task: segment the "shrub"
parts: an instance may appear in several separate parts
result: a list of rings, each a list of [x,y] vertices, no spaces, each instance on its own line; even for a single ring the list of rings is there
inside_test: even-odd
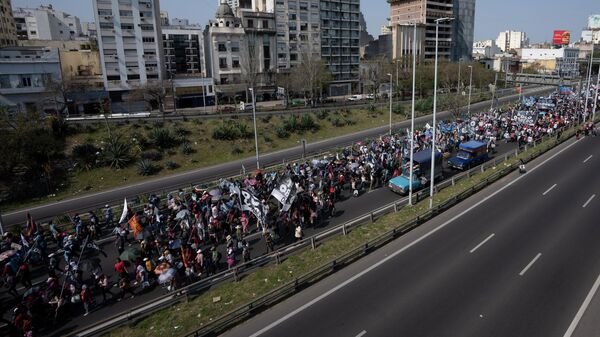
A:
[[[278,138],[285,139],[289,138],[290,134],[285,128],[281,127],[277,127],[275,130],[275,133]]]
[[[94,145],[90,143],[86,143],[74,146],[72,150],[72,157],[76,162],[79,169],[84,170],[91,170],[97,165],[98,161],[98,157],[100,149]]]
[[[368,111],[370,112],[374,112],[378,109],[377,108],[374,104],[370,104],[368,108]]]
[[[129,164],[132,160],[131,153],[131,143],[129,142],[123,141],[120,135],[116,135],[106,139],[104,148],[103,153],[104,160],[108,166],[112,168],[119,169],[123,168]]]
[[[326,120],[329,115],[328,111],[324,109],[322,109],[315,114],[317,119],[320,120]]]
[[[176,145],[177,141],[173,136],[169,130],[161,127],[162,128],[157,128],[152,131],[151,137],[153,144],[157,147],[161,149],[168,149],[173,147]]]
[[[174,170],[180,167],[180,165],[172,161],[168,161],[165,163],[165,167],[169,170]]]
[[[216,140],[222,140],[224,141],[229,140],[229,141],[237,139],[237,132],[236,128],[234,128],[232,124],[228,123],[228,124],[224,123],[219,126],[216,127],[213,131],[212,138]]]
[[[304,114],[301,119],[300,126],[301,130],[306,131],[311,131],[311,130],[315,131],[319,129],[319,125],[315,122],[311,115],[307,114]]]
[[[180,147],[180,150],[183,155],[189,155],[193,153],[194,153],[194,149],[192,147],[189,142],[183,142]]]
[[[339,117],[335,117],[331,119],[331,122],[332,126],[337,127],[341,127],[345,125],[345,124]]]
[[[399,115],[404,114],[404,106],[401,104],[396,104],[398,105],[394,106],[393,111],[394,114]]]
[[[139,175],[146,176],[153,175],[159,172],[161,168],[156,165],[154,165],[151,161],[144,159],[143,159],[137,163],[137,171]]]
[[[243,149],[242,149],[237,145],[235,145],[232,149],[231,153],[235,155],[243,154],[244,153]]]
[[[238,122],[239,123],[235,123],[236,128],[237,126],[238,132],[238,137],[242,139],[249,139],[253,137],[253,132],[251,132],[246,124],[242,124]]]
[[[264,140],[266,143],[270,143],[273,142],[273,139],[270,137],[266,135],[264,136]]]
[[[290,133],[299,130],[299,124],[297,116],[293,113],[291,116],[285,119],[284,118],[283,125],[284,129]]]
[[[261,121],[266,124],[270,122],[272,117],[272,115],[267,115],[263,117],[261,117]]]
[[[141,153],[140,157],[144,160],[155,161],[160,161],[162,158],[162,153],[156,150],[149,150]]]
[[[416,102],[415,107],[416,110],[422,112],[427,112],[433,109],[433,101],[431,97],[429,97],[425,99],[421,99]]]
[[[176,136],[182,138],[186,138],[184,137],[190,134],[190,132],[184,127],[179,125],[175,127],[174,132]]]

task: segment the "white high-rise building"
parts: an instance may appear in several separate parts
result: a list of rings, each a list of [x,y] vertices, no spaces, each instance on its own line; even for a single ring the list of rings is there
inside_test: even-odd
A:
[[[93,0],[99,48],[103,71],[105,89],[111,92],[121,92],[130,90],[154,80],[160,80],[164,78],[163,46],[160,22],[160,6],[158,0]],[[112,97],[119,101],[116,93]]]
[[[17,35],[20,40],[73,40],[83,35],[81,23],[79,18],[70,14],[54,9],[52,5],[42,5],[36,8],[18,8],[13,11],[13,14],[17,28]]]
[[[525,32],[513,31],[510,30],[499,33],[498,37],[496,40],[496,44],[504,53],[513,49],[520,49],[526,47],[529,43]]]

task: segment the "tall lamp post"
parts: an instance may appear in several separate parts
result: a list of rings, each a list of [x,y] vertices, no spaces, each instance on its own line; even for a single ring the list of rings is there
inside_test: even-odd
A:
[[[467,67],[470,69],[469,92],[468,99],[468,115],[470,118],[471,114],[471,102],[472,86],[473,68],[472,64]]]
[[[593,58],[594,50],[594,43],[592,40],[592,48],[591,48],[589,64],[588,69],[587,83],[586,88],[586,96],[585,103],[583,111],[584,117],[584,123],[587,119],[587,114],[589,95],[590,87],[592,75]]]
[[[391,73],[387,73],[390,78],[389,98],[389,134],[391,137],[392,133],[392,114],[393,96],[393,90],[392,92],[393,84],[393,76]]]
[[[256,117],[256,108],[255,95],[254,88],[249,88],[250,91],[252,95],[253,113],[253,121],[254,131],[255,141],[256,161],[257,169],[260,169],[259,153],[258,140],[257,128]]]
[[[600,85],[600,67],[599,65],[597,80],[595,96],[594,102],[593,115],[592,119],[593,118],[592,122],[596,123],[595,122],[595,116],[597,109],[599,95]]]
[[[435,180],[435,164],[436,148],[435,144],[436,140],[436,124],[437,102],[437,92],[438,70],[438,60],[439,38],[439,24],[442,23],[448,22],[453,20],[453,18],[444,17],[446,18],[440,18],[435,20],[436,25],[435,48],[435,55],[434,78],[434,91],[433,114],[432,137],[431,160],[431,165],[430,188],[430,200],[429,207],[432,208],[433,206],[433,200]]]
[[[416,44],[417,36],[417,22],[413,23],[414,28],[413,39],[413,62],[412,68],[413,73],[412,92],[411,124],[410,137],[410,145],[409,180],[409,205],[412,205],[413,183],[413,169],[414,147],[414,135],[415,113],[415,101],[416,97],[415,93],[416,89],[416,66],[417,42]]]

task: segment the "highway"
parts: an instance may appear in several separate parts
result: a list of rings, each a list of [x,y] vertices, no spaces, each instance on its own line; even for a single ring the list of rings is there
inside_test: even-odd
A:
[[[585,299],[592,295],[591,307],[597,312],[599,301],[592,290],[600,274],[600,254],[598,217],[600,210],[600,138],[585,138],[579,141],[571,140],[530,163],[526,175],[512,174],[419,228],[328,278],[225,333],[226,337],[249,336],[437,336],[459,336],[463,337],[508,336],[572,337],[567,330],[575,324],[577,336],[598,336],[600,324],[583,311],[585,325],[577,326],[576,321]]]
[[[306,228],[304,233],[306,237],[311,236],[356,218],[400,199],[400,196],[392,192],[387,188],[377,188],[356,198],[345,193],[344,200],[336,204],[338,212],[337,216],[326,221],[318,226]],[[82,317],[80,312],[74,312],[74,319],[68,322],[59,329],[55,329],[53,336],[59,336],[92,324],[100,320],[110,317],[151,300],[165,293],[165,291],[159,287],[144,294],[140,294],[134,298],[119,302],[111,300],[107,304],[94,308],[88,317]],[[107,275],[113,275],[110,281],[117,282],[113,270],[113,266],[118,255],[116,248],[111,241],[101,245],[107,254],[107,258],[101,257],[101,265]],[[249,242],[251,246],[251,257],[257,257],[266,253],[266,247],[260,235],[256,233],[249,237]],[[501,157],[505,154],[515,150],[517,144],[500,142],[498,147],[496,157]],[[6,301],[8,309],[12,300],[6,292],[1,292],[0,300]],[[45,270],[39,268],[33,271],[36,280],[46,279],[41,273]],[[224,265],[226,256],[224,244],[218,247],[222,254]],[[449,177],[457,172],[446,169],[445,176]],[[288,241],[280,243],[277,248],[291,242],[291,236]],[[95,300],[100,303],[101,299],[98,295]]]
[[[104,191],[79,196],[2,214],[5,227],[13,226],[24,222],[27,212],[31,213],[33,217],[39,221],[67,213],[84,212],[101,207],[105,204],[120,205],[124,197],[131,198],[138,195],[164,191],[173,191],[181,187],[218,180],[220,178],[234,176],[240,174],[242,165],[248,170],[253,170],[256,166],[255,156],[245,159],[203,168],[123,186]],[[388,132],[388,126],[380,127],[321,141],[307,144],[306,149],[307,155],[315,154],[349,145],[357,141],[380,136]],[[302,157],[302,147],[298,147],[282,150],[261,155],[261,166],[265,168]],[[489,109],[490,101],[472,104],[472,112],[477,112]],[[554,89],[550,87],[525,90],[525,94],[530,95],[547,93]],[[394,130],[404,130],[410,127],[410,121],[405,121],[394,125]],[[498,99],[498,105],[516,100],[519,95],[513,95]],[[431,121],[431,116],[424,116],[415,120],[418,125],[423,125]],[[438,119],[450,118],[450,112],[442,112],[438,114]],[[466,107],[462,110],[466,112]]]

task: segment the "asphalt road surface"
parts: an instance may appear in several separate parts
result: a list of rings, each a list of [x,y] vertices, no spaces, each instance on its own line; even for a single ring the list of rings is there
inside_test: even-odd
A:
[[[465,202],[365,258],[231,330],[224,336],[411,336],[462,337],[511,336],[570,337],[567,331],[576,319],[584,301],[592,289],[600,274],[600,228],[598,221],[600,210],[600,138],[586,138],[577,142],[572,140],[529,164],[527,174],[513,173]],[[591,324],[579,327],[578,336],[598,336],[599,323],[591,318]],[[598,306],[597,299],[592,304]]]
[[[24,223],[28,211],[34,218],[40,221],[65,213],[84,212],[101,207],[107,203],[115,205],[121,203],[124,197],[130,198],[143,194],[149,194],[155,192],[175,190],[179,187],[218,180],[220,178],[234,176],[239,174],[243,165],[249,172],[257,167],[255,157],[245,159],[190,171],[120,187],[104,191],[67,199],[25,209],[8,212],[2,215],[5,227]],[[349,145],[362,139],[377,137],[388,132],[389,126],[384,126],[372,129],[321,141],[307,144],[306,149],[307,155],[316,154],[329,150]],[[262,155],[260,159],[261,167],[269,167],[283,162],[301,158],[303,149],[299,147],[287,149]],[[538,88],[526,90],[525,95],[536,95],[553,91],[553,87]],[[477,112],[489,109],[490,101],[472,105],[471,112]],[[498,105],[518,99],[518,94],[498,99]],[[394,124],[394,130],[403,130],[410,127],[410,121]],[[415,123],[423,125],[431,121],[431,115],[417,118]],[[437,115],[439,120],[450,117],[450,112],[442,112]],[[466,112],[466,108],[462,109]]]

